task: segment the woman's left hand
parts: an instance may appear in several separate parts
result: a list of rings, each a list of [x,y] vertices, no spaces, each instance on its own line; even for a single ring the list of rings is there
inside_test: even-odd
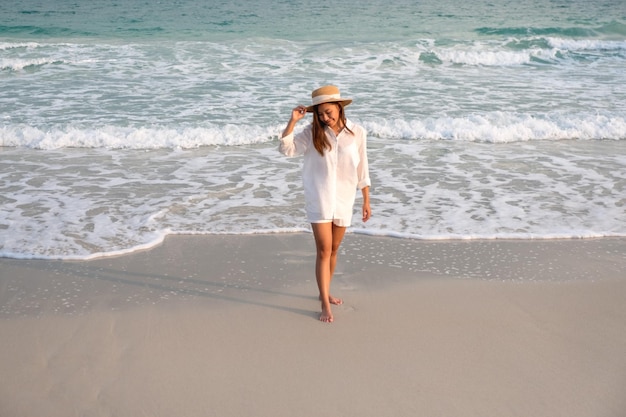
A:
[[[362,218],[363,222],[367,222],[370,219],[371,215],[371,211],[370,204],[368,203],[364,203],[362,209],[362,213],[363,217]]]

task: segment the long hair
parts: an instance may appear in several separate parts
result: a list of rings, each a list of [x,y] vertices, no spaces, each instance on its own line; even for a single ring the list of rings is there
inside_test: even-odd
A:
[[[325,126],[319,119],[317,110],[319,106],[315,106],[313,110],[313,117],[312,130],[313,144],[315,148],[322,157],[324,154],[325,150],[331,150],[332,146],[325,133]],[[339,119],[343,127],[352,134],[354,133],[347,126],[344,106],[340,103],[335,103],[339,108]]]

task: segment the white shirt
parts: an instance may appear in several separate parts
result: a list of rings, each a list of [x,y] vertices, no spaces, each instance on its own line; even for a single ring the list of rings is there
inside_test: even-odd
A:
[[[307,218],[309,222],[332,221],[337,225],[346,227],[351,224],[352,213],[357,190],[371,185],[366,148],[366,131],[360,126],[353,123],[348,120],[345,125],[354,133],[352,134],[345,128],[336,136],[330,128],[326,127],[325,132],[332,146],[330,150],[326,149],[323,156],[318,153],[313,144],[312,137],[312,125],[307,126],[304,130],[296,135],[292,133],[280,139],[279,151],[289,157],[303,155],[304,159],[302,172]]]

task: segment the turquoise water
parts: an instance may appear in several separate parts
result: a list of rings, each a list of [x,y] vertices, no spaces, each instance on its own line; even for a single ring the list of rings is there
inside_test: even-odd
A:
[[[92,1],[59,0],[53,1],[5,0],[0,7],[2,15],[2,35],[36,38],[90,38],[130,40],[145,39],[164,39],[217,41],[256,37],[299,41],[304,40],[322,41],[341,40],[374,42],[426,38],[437,38],[455,40],[485,35],[494,37],[539,35],[586,36],[604,35],[622,37],[626,34],[624,26],[626,7],[621,0],[592,1],[578,0],[547,1],[541,0],[501,1],[397,1],[371,0],[338,2],[334,1],[232,1],[228,2],[189,0],[152,2],[140,0],[112,1]]]
[[[0,14],[0,256],[82,258],[130,251],[156,244],[168,233],[267,233],[309,230],[303,215],[298,160],[285,160],[276,151],[276,141],[293,105],[308,103],[311,89],[331,82],[355,100],[347,115],[368,129],[372,177],[373,219],[365,225],[354,224],[353,232],[426,239],[626,236],[626,1],[347,1],[341,2],[269,1],[246,2],[182,1],[26,1],[2,1]]]

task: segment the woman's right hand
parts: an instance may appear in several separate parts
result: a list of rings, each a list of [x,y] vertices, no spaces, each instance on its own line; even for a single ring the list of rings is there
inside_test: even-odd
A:
[[[285,137],[292,133],[295,127],[296,123],[300,120],[305,117],[306,113],[306,106],[300,105],[295,108],[292,111],[291,117],[285,129],[282,134],[282,137]]]
[[[299,121],[300,120],[306,116],[306,107],[302,105],[298,106],[292,110],[291,119],[295,122]]]

